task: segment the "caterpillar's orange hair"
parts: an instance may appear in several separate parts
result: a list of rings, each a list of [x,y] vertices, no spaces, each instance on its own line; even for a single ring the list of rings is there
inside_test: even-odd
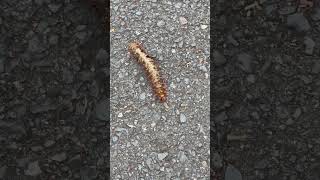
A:
[[[155,94],[161,102],[165,102],[167,99],[167,90],[165,86],[165,84],[161,76],[159,68],[155,61],[152,57],[148,55],[141,45],[141,44],[136,41],[129,43],[129,51],[137,60],[139,64],[143,66],[145,70]]]

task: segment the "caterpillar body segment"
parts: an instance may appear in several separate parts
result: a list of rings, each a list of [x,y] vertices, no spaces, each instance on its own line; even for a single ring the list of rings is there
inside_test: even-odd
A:
[[[141,66],[143,66],[153,90],[155,94],[158,98],[160,102],[165,102],[167,99],[167,89],[163,80],[160,73],[160,69],[158,64],[156,63],[155,58],[147,54],[146,52],[139,42],[135,41],[129,43],[129,47],[128,50],[134,57]]]

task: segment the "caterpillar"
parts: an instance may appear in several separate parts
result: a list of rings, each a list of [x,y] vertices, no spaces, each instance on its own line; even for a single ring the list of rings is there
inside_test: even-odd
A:
[[[129,43],[129,47],[128,49],[130,53],[134,56],[137,61],[144,69],[148,77],[150,83],[153,89],[154,93],[159,100],[159,101],[163,103],[167,100],[167,90],[164,82],[161,76],[159,67],[153,57],[149,56],[139,42],[135,41]]]

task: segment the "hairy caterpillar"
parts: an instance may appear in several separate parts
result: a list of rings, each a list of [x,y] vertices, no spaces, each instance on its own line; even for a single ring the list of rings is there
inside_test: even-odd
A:
[[[167,90],[165,86],[165,84],[161,76],[160,72],[159,67],[156,63],[153,57],[149,56],[140,44],[136,41],[129,43],[129,47],[128,49],[131,54],[136,58],[138,62],[145,70],[151,85],[153,89],[155,94],[161,102],[165,102],[167,98]]]

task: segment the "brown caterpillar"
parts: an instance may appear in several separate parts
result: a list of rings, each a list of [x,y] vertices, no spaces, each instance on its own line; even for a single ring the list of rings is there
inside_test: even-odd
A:
[[[135,57],[138,62],[145,70],[148,77],[150,83],[153,89],[155,94],[161,102],[165,102],[167,98],[167,90],[164,82],[161,76],[160,72],[159,67],[156,63],[153,57],[149,56],[140,44],[136,41],[129,43],[129,47],[128,49],[131,54]]]

